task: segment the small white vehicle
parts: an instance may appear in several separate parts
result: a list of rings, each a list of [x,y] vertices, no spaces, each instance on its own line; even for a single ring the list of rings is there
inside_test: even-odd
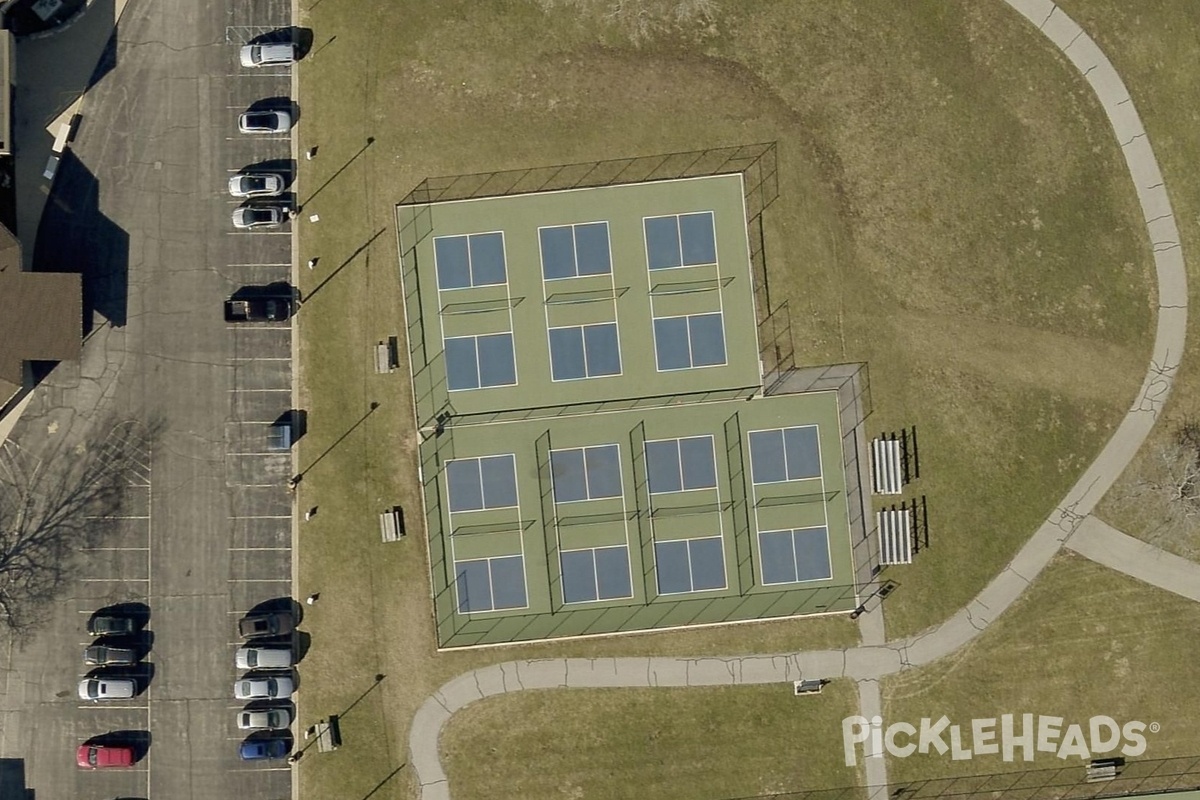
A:
[[[262,700],[286,698],[291,696],[294,690],[294,685],[291,677],[276,677],[272,676],[247,678],[237,681],[234,685],[234,695],[237,700]]]
[[[78,688],[79,699],[97,701],[113,699],[126,699],[134,697],[136,690],[136,684],[134,680],[125,678],[87,678],[80,681]]]
[[[293,666],[293,655],[291,649],[286,647],[254,646],[238,648],[235,657],[236,668],[244,670],[259,669],[284,669]]]
[[[293,64],[296,60],[296,44],[287,42],[248,44],[241,47],[239,59],[242,67],[258,67]]]

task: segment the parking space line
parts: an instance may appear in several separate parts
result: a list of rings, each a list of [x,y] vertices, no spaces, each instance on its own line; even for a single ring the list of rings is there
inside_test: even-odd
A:
[[[231,516],[230,519],[292,519],[292,514],[286,515],[260,515],[238,516]]]
[[[290,551],[291,547],[230,547],[229,551]]]
[[[225,235],[237,236],[260,235],[291,235],[291,231],[228,231]]]
[[[226,390],[230,393],[272,393],[291,392],[290,386],[289,388],[273,388],[251,389],[232,389]]]
[[[115,552],[124,551],[148,551],[150,547],[96,547],[92,548],[81,548],[81,551],[86,552],[107,552],[111,551]]]
[[[114,578],[84,578],[78,579],[82,582],[144,582],[149,583],[149,578],[139,578],[118,577]]]
[[[94,520],[148,520],[150,519],[149,515],[98,515],[96,516],[86,516],[85,519]]]
[[[228,267],[285,267],[290,268],[292,264],[288,263],[257,262],[253,263],[241,263],[227,264]]]
[[[97,702],[89,704],[81,704],[76,707],[80,709],[96,709],[119,710],[141,710],[149,712],[149,707],[145,705],[133,706],[125,706],[106,704]]]
[[[275,330],[291,330],[290,324],[282,325],[273,322],[272,324],[260,326],[246,325],[227,325],[227,330],[244,331]]]
[[[291,361],[291,357],[268,357],[264,356],[244,357],[233,356],[231,360],[238,361]]]
[[[290,579],[273,578],[255,579],[236,579],[232,578],[227,580],[228,583],[290,583]]]

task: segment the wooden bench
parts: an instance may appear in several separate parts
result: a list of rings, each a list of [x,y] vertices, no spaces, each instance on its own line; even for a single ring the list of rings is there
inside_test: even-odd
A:
[[[803,696],[813,694],[820,694],[826,681],[818,679],[812,680],[799,680],[793,681],[794,696]]]
[[[901,441],[894,439],[878,438],[872,441],[872,482],[874,494],[896,495],[901,493],[904,479],[903,466],[903,451]]]
[[[402,507],[396,506],[380,514],[380,524],[382,541],[386,543],[400,540],[405,536],[405,532]]]
[[[912,563],[912,514],[910,509],[893,509],[877,510],[877,525],[880,549],[880,562],[885,565],[908,564]]]

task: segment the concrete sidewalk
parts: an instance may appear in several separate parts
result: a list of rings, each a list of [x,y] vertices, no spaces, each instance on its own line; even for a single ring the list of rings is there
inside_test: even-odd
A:
[[[1068,548],[1093,561],[1146,583],[1200,603],[1200,565],[1162,550],[1116,529],[1094,516],[1089,516],[1066,542]]]

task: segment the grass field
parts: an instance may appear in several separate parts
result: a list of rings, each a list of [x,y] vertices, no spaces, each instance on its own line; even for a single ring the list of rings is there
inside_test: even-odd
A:
[[[1195,222],[1200,219],[1200,178],[1194,166],[1200,158],[1200,128],[1196,124],[1194,110],[1177,101],[1194,81],[1190,68],[1169,68],[1166,64],[1190,65],[1200,58],[1200,18],[1194,13],[1181,13],[1182,5],[1168,0],[1149,0],[1133,6],[1116,0],[1072,0],[1060,4],[1098,41],[1130,87],[1167,182],[1189,271],[1189,293],[1193,305],[1200,300],[1200,235]],[[1200,528],[1194,524],[1167,538],[1155,535],[1164,517],[1159,502],[1149,502],[1130,490],[1147,471],[1147,461],[1154,457],[1155,450],[1183,420],[1200,418],[1200,365],[1192,336],[1165,415],[1137,459],[1098,510],[1104,518],[1131,535],[1142,537],[1185,557],[1200,561]]]
[[[1149,342],[1148,246],[1118,152],[1090,94],[1074,72],[1022,20],[996,3],[726,3],[713,20],[630,45],[625,31],[595,15],[603,3],[567,4],[547,15],[533,2],[374,3],[367,0],[305,0],[300,23],[313,28],[316,54],[301,65],[301,148],[320,145],[319,157],[303,164],[299,197],[322,221],[302,224],[298,259],[321,258],[300,285],[307,298],[300,320],[301,405],[309,412],[309,432],[301,443],[300,503],[323,511],[303,528],[299,555],[300,591],[323,593],[307,619],[316,643],[305,663],[302,723],[347,708],[344,748],[300,763],[304,796],[412,797],[406,738],[413,709],[441,682],[473,666],[512,658],[564,654],[769,652],[851,644],[857,632],[845,619],[807,620],[435,656],[424,547],[418,529],[403,543],[380,546],[375,514],[384,505],[404,504],[411,524],[419,517],[414,433],[407,375],[372,375],[371,344],[403,330],[391,206],[424,177],[656,153],[771,140],[779,142],[780,198],[765,214],[772,299],[789,301],[799,363],[869,360],[875,409],[868,432],[918,426],[923,476],[913,491],[928,496],[933,545],[911,569],[895,572],[903,587],[887,601],[891,633],[905,634],[939,621],[977,592],[1020,545],[1099,449],[1140,383]],[[590,714],[582,695],[546,694],[562,717]],[[837,783],[841,772],[795,774],[791,788]],[[701,713],[704,700],[669,700],[683,719]],[[764,728],[759,747],[772,746],[776,734]]]
[[[1147,750],[1139,760],[1195,755],[1200,723],[1193,712],[1196,701],[1195,665],[1200,657],[1200,606],[1067,553],[1057,557],[1014,607],[969,647],[931,666],[884,680],[884,720],[917,723],[925,716],[936,720],[944,714],[968,732],[971,720],[1026,713],[1057,716],[1086,727],[1091,715],[1108,715],[1122,724],[1131,720],[1160,724],[1160,732],[1147,735]],[[956,762],[945,756],[915,754],[903,759],[889,757],[889,778],[893,784],[952,775],[999,773],[1027,768],[1023,763],[1004,763],[1000,756],[980,756]],[[1050,769],[1064,764],[1054,754],[1038,753],[1032,769]]]
[[[537,798],[587,798],[683,800],[769,794],[831,778],[837,787],[861,783],[860,769],[845,766],[839,744],[842,718],[854,712],[858,697],[853,682],[840,681],[827,685],[819,697],[793,698],[789,686],[572,691],[571,699],[580,703],[583,713],[564,715],[555,692],[531,692],[483,701],[460,712],[447,728],[442,742],[450,774],[455,777],[455,797],[464,800],[486,800],[501,786],[506,797]],[[762,731],[770,731],[771,743],[766,742]]]

